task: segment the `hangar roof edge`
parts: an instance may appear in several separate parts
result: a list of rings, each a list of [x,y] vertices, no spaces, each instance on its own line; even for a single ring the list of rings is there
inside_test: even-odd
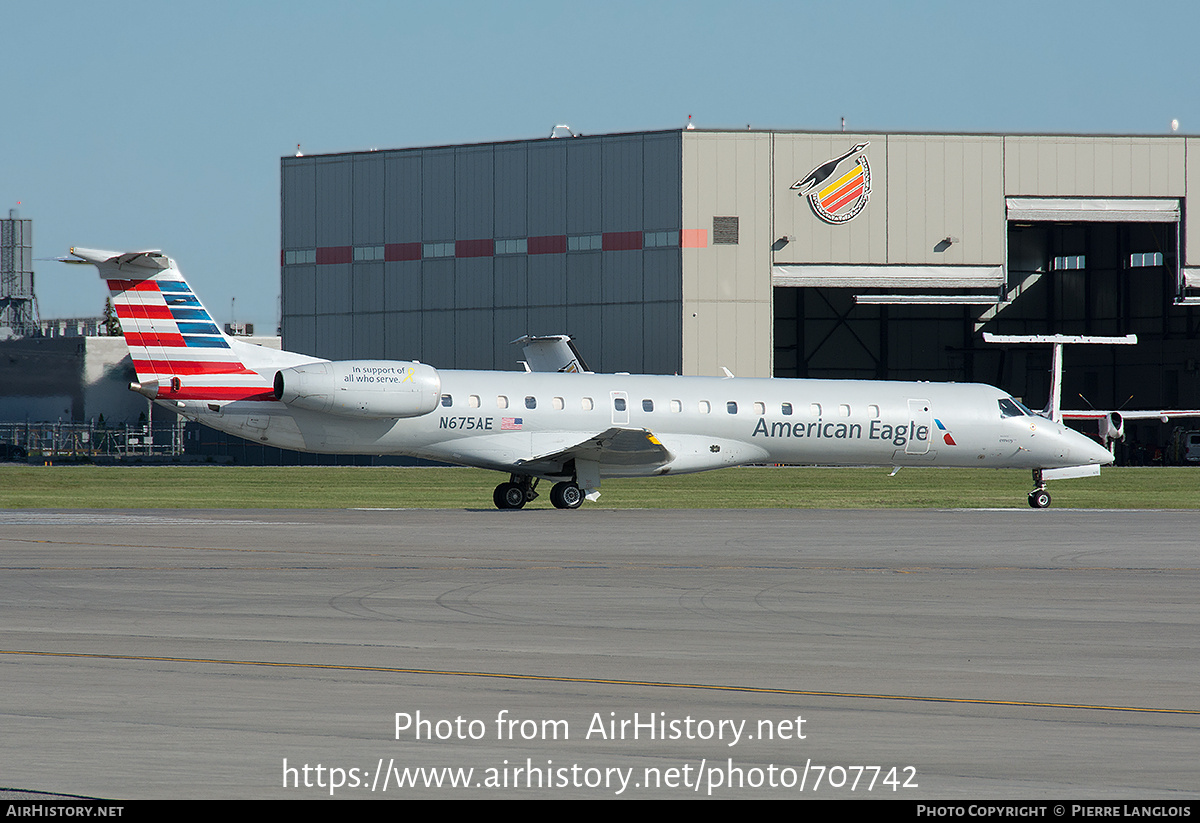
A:
[[[281,161],[286,162],[399,152],[507,146],[573,139],[593,140],[678,134],[685,135],[761,135],[768,134],[824,136],[849,135],[877,135],[885,137],[963,137],[1109,139],[1115,138],[1176,140],[1200,136],[1186,133],[1078,133],[1056,132],[947,132],[925,131],[889,131],[873,129],[863,129],[846,131],[836,130],[794,129],[675,128],[670,129],[578,135],[573,138],[557,138],[545,137],[465,143],[394,147],[282,156]]]

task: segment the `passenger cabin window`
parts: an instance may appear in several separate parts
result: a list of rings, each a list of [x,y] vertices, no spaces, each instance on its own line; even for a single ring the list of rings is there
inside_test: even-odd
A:
[[[680,400],[674,399],[670,401],[670,410],[674,413],[678,413],[682,411],[682,404]]]
[[[552,405],[555,410],[560,410],[564,409],[564,401],[562,397],[553,397],[552,400]]]
[[[874,419],[878,419],[880,416],[880,406],[871,403],[868,407],[868,414],[870,418]]]
[[[642,404],[642,408],[644,412],[653,412],[654,408],[653,400],[647,399],[643,399]]]
[[[592,410],[594,407],[594,400],[590,397],[583,397],[581,400],[581,408],[584,410]]]
[[[810,406],[810,412],[811,416],[816,417],[820,417],[822,413],[822,409],[820,404],[816,403],[812,403]]]
[[[536,397],[531,396],[525,396],[525,407],[528,409],[536,409],[537,405]]]
[[[507,409],[509,404],[507,397],[502,395],[498,395],[496,400],[498,408],[503,409]]]
[[[468,399],[468,403],[469,407],[474,408],[479,408],[481,404],[480,396],[476,395],[470,395]]]
[[[761,402],[754,402],[754,408],[755,414],[761,415],[765,415],[765,404]]]
[[[614,410],[622,412],[626,410],[627,406],[625,398],[619,397],[615,397],[613,403],[614,401]]]
[[[839,405],[839,415],[843,417],[849,417],[851,413],[850,405],[844,404]]]
[[[441,405],[444,407],[451,407],[453,403],[451,395],[447,394],[441,396]]]
[[[732,401],[727,401],[727,413],[732,414],[737,414],[738,408],[736,402]]]
[[[787,402],[781,404],[781,411],[783,415],[789,416],[793,414],[793,408],[791,403],[785,403]]]
[[[698,408],[700,413],[706,414],[710,413],[711,409],[709,401],[699,401]]]

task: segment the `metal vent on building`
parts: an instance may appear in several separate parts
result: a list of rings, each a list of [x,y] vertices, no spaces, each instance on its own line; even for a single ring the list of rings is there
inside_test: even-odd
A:
[[[734,245],[738,244],[739,228],[739,218],[735,216],[713,216],[713,245],[729,244]]]

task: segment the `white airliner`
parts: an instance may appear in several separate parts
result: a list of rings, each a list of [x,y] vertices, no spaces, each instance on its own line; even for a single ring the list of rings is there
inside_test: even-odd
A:
[[[526,372],[442,370],[414,361],[334,361],[260,347],[224,335],[182,277],[174,261],[157,251],[122,253],[75,248],[69,261],[95,264],[108,284],[139,379],[131,387],[184,417],[257,442],[306,452],[405,455],[505,472],[511,479],[496,486],[493,500],[500,509],[519,509],[536,497],[539,479],[554,482],[549,498],[557,508],[575,508],[598,497],[602,478],[688,473],[754,463],[779,463],[851,466],[939,466],[1031,469],[1036,487],[1028,496],[1031,507],[1048,507],[1047,479],[1094,475],[1114,458],[1101,445],[1057,422],[1034,414],[1005,392],[987,385],[914,382],[693,377],[589,373],[563,338],[529,338]]]

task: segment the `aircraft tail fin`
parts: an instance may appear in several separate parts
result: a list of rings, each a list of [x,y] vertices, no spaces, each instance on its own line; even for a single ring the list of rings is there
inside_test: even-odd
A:
[[[511,342],[522,345],[528,369],[534,372],[591,373],[569,335],[536,336],[526,335]]]
[[[1055,341],[1052,345],[1052,362],[1050,374],[1050,389],[1046,407],[1042,410],[1041,414],[1054,422],[1062,423],[1061,406],[1063,343]]]
[[[219,402],[274,399],[272,381],[252,368],[258,347],[238,341],[224,334],[184,279],[173,260],[158,251],[116,252],[72,247],[73,262],[94,263],[110,288],[112,303],[131,354],[138,381],[129,387],[155,400],[175,401],[198,400]],[[278,359],[279,352],[265,349],[264,363],[274,372]]]

